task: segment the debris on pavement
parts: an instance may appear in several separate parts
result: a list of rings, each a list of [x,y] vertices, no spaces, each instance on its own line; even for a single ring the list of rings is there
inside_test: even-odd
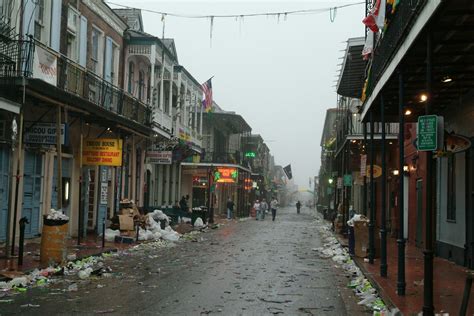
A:
[[[316,252],[317,252],[320,258],[326,259],[330,258],[345,271],[351,279],[347,286],[353,290],[359,299],[358,305],[363,305],[370,309],[375,315],[392,315],[394,311],[389,310],[389,309],[378,295],[377,291],[365,277],[362,272],[352,259],[346,249],[342,247],[332,231],[329,224],[324,224],[316,218],[317,223],[316,227],[324,242],[323,247],[311,249]]]
[[[66,215],[60,210],[56,210],[52,208],[45,217],[49,220],[58,221],[68,221],[69,219],[70,218]]]

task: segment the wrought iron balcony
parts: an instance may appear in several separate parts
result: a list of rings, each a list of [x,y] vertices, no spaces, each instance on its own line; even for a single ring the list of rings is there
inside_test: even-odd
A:
[[[66,57],[31,39],[23,40],[2,39],[0,42],[0,77],[4,79],[20,77],[35,78],[42,79],[58,88],[63,91],[74,95],[92,103],[99,107],[134,121],[142,125],[150,126],[151,118],[151,111],[148,106],[130,95],[123,90],[79,65]],[[37,59],[40,53],[46,55],[50,60],[54,60],[50,65],[45,66]],[[38,68],[46,69],[41,76],[37,74]],[[45,80],[45,76],[49,78]]]
[[[427,0],[413,0],[411,1],[400,1],[396,8],[396,10],[389,23],[382,37],[375,47],[372,62],[371,73],[366,92],[367,97],[370,96],[374,88],[400,46],[409,32],[414,21],[423,7],[427,2]]]
[[[225,163],[242,165],[242,157],[241,152],[237,151],[233,152],[206,152],[202,160],[202,162],[215,163]]]

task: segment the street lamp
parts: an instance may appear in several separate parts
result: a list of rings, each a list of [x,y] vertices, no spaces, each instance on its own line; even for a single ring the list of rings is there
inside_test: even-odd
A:
[[[329,184],[333,184],[333,180],[334,182],[333,178],[329,178],[328,180]]]

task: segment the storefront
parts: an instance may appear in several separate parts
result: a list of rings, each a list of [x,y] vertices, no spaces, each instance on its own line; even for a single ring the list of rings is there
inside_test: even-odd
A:
[[[238,165],[230,164],[193,163],[187,162],[182,164],[182,172],[181,177],[182,181],[181,188],[182,195],[186,196],[189,195],[190,207],[194,207],[207,206],[209,193],[213,196],[214,214],[226,215],[226,204],[229,197],[235,202],[235,216],[241,217],[248,215],[249,209],[249,195],[251,187],[249,185],[251,170]]]

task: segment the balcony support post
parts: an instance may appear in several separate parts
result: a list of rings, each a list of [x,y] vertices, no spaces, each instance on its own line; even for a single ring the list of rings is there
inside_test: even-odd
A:
[[[375,152],[374,129],[374,125],[373,110],[369,111],[370,127],[370,191],[371,195],[370,200],[370,207],[369,238],[369,263],[372,264],[374,263],[375,255],[375,194],[374,170],[375,160]]]
[[[404,130],[404,81],[402,69],[399,69],[399,177],[398,207],[399,215],[399,219],[398,238],[397,242],[398,246],[398,263],[397,286],[397,294],[400,296],[404,296],[406,287],[405,276],[405,248],[404,225],[404,149],[404,137],[405,139]]]
[[[433,206],[432,200],[433,192],[433,167],[432,152],[427,150],[426,155],[426,185],[425,218],[425,238],[424,261],[424,292],[423,315],[434,315],[433,296],[433,224],[433,218],[432,214]],[[431,114],[432,90],[432,39],[429,30],[427,35],[426,80],[426,92],[428,97],[426,102],[425,115]]]
[[[363,215],[367,216],[367,173],[366,171],[363,177]],[[363,144],[363,153],[366,157],[367,153],[367,122],[363,122],[363,135],[364,139]]]
[[[386,170],[386,141],[385,118],[385,107],[384,102],[383,95],[381,95],[380,100],[381,122],[381,158],[382,176],[381,183],[381,227],[380,231],[381,237],[380,241],[381,243],[381,256],[380,275],[383,277],[387,277],[387,242],[386,237],[387,233],[386,228],[386,214],[387,210],[386,205],[386,183],[387,179]]]
[[[61,114],[62,110],[60,105],[58,105],[57,108],[57,113],[56,138],[57,144],[56,142],[57,160],[57,190],[56,188],[57,196],[57,209],[60,210],[62,209],[63,190],[62,189],[62,155],[61,132]]]

